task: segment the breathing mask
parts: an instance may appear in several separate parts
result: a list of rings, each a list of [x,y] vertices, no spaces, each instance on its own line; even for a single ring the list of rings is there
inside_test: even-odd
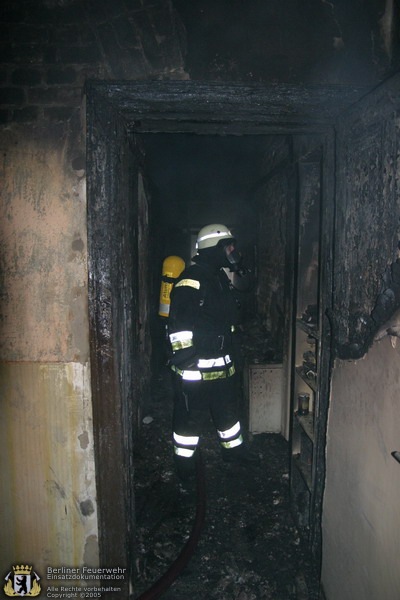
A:
[[[240,253],[237,249],[234,240],[229,240],[231,241],[223,243],[223,249],[225,256],[227,260],[227,265],[231,271],[238,271],[239,267],[242,257]]]

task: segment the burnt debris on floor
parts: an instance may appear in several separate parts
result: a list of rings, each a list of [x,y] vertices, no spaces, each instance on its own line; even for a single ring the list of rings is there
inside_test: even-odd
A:
[[[240,466],[222,462],[216,434],[210,418],[210,423],[201,440],[200,449],[205,472],[206,502],[206,513],[199,541],[190,560],[174,582],[161,596],[167,600],[316,600],[318,596],[318,582],[313,564],[291,516],[289,505],[289,451],[287,441],[279,434],[258,434],[248,440],[251,448],[261,458],[259,466]],[[196,513],[196,487],[195,483],[183,484],[178,480],[173,467],[171,434],[172,396],[169,381],[169,373],[164,372],[155,384],[152,401],[143,420],[140,447],[135,457],[136,541],[135,598],[139,598],[166,573],[189,539]]]

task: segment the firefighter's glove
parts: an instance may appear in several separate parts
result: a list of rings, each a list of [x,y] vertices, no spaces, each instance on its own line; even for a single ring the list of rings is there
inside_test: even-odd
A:
[[[176,352],[170,354],[168,363],[181,369],[187,369],[196,368],[198,359],[194,347],[177,350]]]

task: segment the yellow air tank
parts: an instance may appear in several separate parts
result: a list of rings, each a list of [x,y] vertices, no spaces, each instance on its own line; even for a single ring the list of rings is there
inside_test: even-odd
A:
[[[168,317],[170,308],[170,295],[175,281],[185,268],[185,263],[183,259],[177,256],[169,256],[163,261],[162,274],[162,279],[160,293],[159,315],[163,317]]]

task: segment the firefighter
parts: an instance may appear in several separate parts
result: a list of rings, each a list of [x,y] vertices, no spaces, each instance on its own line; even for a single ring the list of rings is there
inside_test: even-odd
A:
[[[173,372],[175,393],[174,397],[173,430],[174,459],[178,475],[184,480],[193,473],[196,453],[205,420],[210,413],[220,442],[222,457],[226,462],[257,463],[259,459],[244,445],[242,429],[238,415],[237,390],[237,346],[235,337],[240,315],[240,308],[224,268],[239,272],[241,256],[236,247],[236,241],[228,228],[221,224],[212,224],[201,228],[196,241],[197,255],[192,259],[194,263],[183,271],[177,279],[172,291],[168,327],[168,335],[172,352],[169,363]]]

